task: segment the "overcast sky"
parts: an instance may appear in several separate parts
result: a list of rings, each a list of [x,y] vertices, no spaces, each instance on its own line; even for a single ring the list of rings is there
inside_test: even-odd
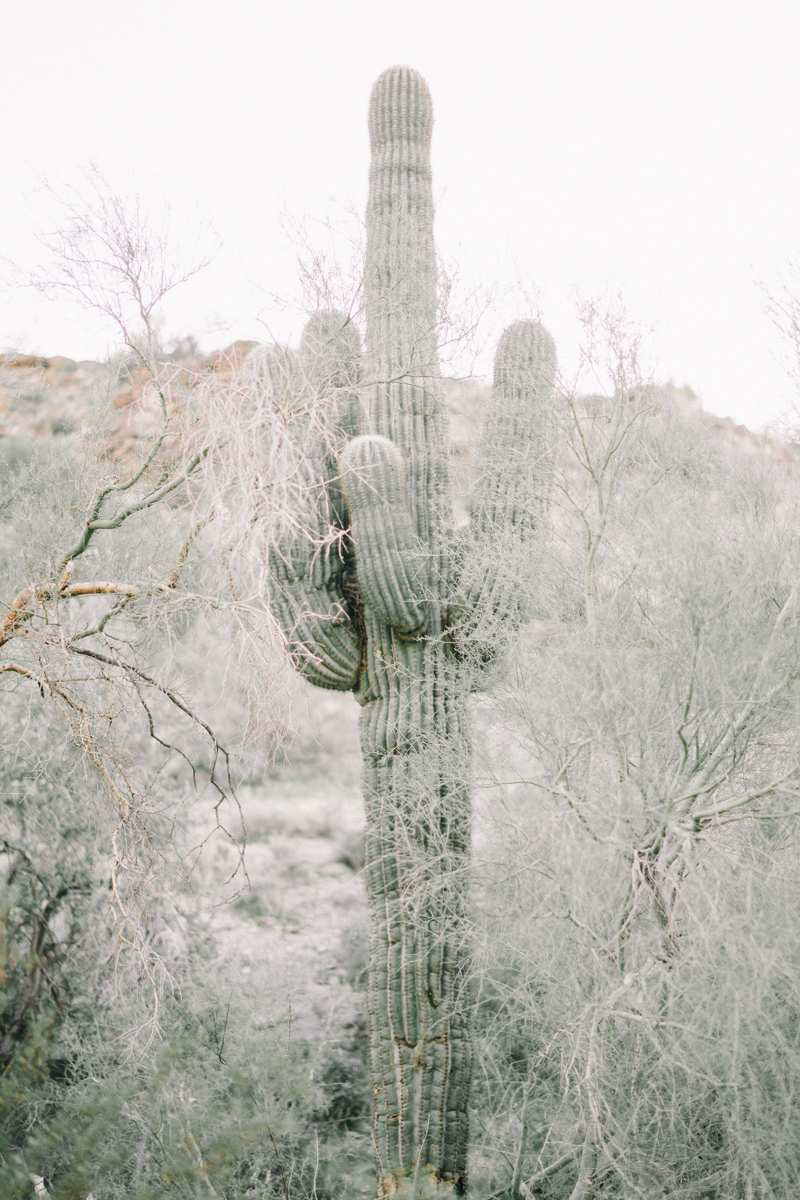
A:
[[[35,230],[58,221],[43,180],[59,192],[93,161],[118,191],[139,193],[157,221],[167,203],[177,239],[188,247],[200,229],[206,246],[221,242],[213,264],[172,297],[164,315],[169,333],[197,335],[208,349],[239,337],[296,337],[303,322],[291,306],[283,312],[270,297],[296,295],[296,255],[285,219],[306,216],[313,240],[327,217],[346,230],[348,206],[364,211],[368,171],[367,106],[371,84],[385,67],[404,62],[424,73],[433,94],[435,117],[433,157],[438,247],[470,285],[507,289],[518,278],[536,297],[568,371],[577,358],[576,296],[623,294],[629,313],[655,329],[648,345],[656,377],[692,385],[708,410],[758,427],[785,410],[794,393],[777,359],[782,345],[765,314],[758,279],[775,279],[800,252],[800,10],[799,0],[459,0],[227,0],[26,0],[25,5],[2,0],[0,254],[26,268],[36,260]],[[96,358],[105,355],[113,333],[92,315],[8,289],[0,301],[0,343],[40,353]]]

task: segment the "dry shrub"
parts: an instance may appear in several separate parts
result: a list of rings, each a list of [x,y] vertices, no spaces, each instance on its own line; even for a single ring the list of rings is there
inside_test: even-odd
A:
[[[800,668],[797,487],[793,472],[724,444],[702,417],[679,411],[635,378],[631,363],[619,355],[613,395],[563,398],[561,462],[548,527],[540,532],[531,602],[536,617],[481,715],[485,775],[478,806],[476,982],[479,1002],[479,1135],[472,1170],[479,1191],[505,1186],[513,1195],[746,1198],[790,1195],[800,1184],[800,1126],[795,1098],[800,1077],[800,887],[797,728]]]

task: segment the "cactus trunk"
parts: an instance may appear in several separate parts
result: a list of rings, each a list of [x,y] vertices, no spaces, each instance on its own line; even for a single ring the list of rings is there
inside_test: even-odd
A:
[[[449,641],[441,637],[452,529],[436,338],[436,269],[429,147],[432,122],[431,98],[423,78],[406,68],[387,71],[373,88],[370,111],[371,161],[365,288],[370,433],[346,457],[354,480],[364,480],[369,462],[382,476],[366,482],[376,510],[384,515],[381,532],[402,527],[405,573],[397,582],[379,559],[380,535],[362,538],[353,484],[344,483],[351,509],[358,581],[365,598],[381,588],[390,602],[365,604],[366,655],[359,692],[366,815],[366,880],[373,921],[368,992],[373,1099],[373,1129],[381,1197],[462,1194],[465,1180],[470,1057],[464,909],[469,840],[468,745],[463,690]],[[401,485],[390,495],[380,454],[386,438],[392,444]]]
[[[463,777],[466,742],[462,707],[454,675],[439,646],[397,646],[396,634],[380,639],[387,661],[370,681],[381,694],[365,703],[361,718],[366,818],[366,876],[373,923],[368,992],[375,1151],[380,1169],[380,1196],[439,1194],[436,1187],[462,1194],[465,1171],[470,1054],[464,936],[464,898],[469,800]]]

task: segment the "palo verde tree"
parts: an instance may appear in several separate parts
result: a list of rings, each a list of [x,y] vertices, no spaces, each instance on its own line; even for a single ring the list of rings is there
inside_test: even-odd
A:
[[[466,908],[470,833],[468,693],[497,648],[499,626],[519,620],[517,568],[485,569],[487,546],[519,544],[534,532],[546,472],[548,415],[555,371],[555,351],[549,334],[536,322],[519,322],[504,332],[496,358],[494,411],[487,418],[471,530],[454,530],[443,421],[437,342],[437,284],[429,149],[433,118],[429,89],[419,74],[403,66],[385,71],[373,88],[368,118],[372,152],[364,284],[366,348],[362,359],[356,327],[341,313],[319,313],[310,320],[294,363],[275,351],[264,362],[262,372],[298,406],[303,389],[330,396],[330,428],[305,457],[306,505],[302,522],[277,542],[271,556],[271,598],[300,672],[314,685],[352,691],[360,705],[366,832],[365,872],[372,919],[368,996],[374,1136],[380,1196],[431,1197],[465,1193],[471,1059]]]

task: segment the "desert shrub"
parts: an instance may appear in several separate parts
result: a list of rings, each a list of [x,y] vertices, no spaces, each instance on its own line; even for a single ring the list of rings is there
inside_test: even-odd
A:
[[[628,376],[606,397],[564,397],[563,458],[547,529],[541,532],[530,602],[535,616],[489,703],[482,707],[485,783],[479,806],[481,858],[477,877],[478,1137],[473,1168],[479,1189],[580,1198],[592,1195],[739,1198],[790,1194],[800,1179],[800,1130],[794,1098],[800,1077],[800,988],[797,725],[800,636],[797,498],[794,474],[725,444],[701,418],[677,412]]]
[[[52,1197],[94,1196],[96,1200],[214,1195],[227,1198],[311,1193],[315,1177],[318,1197],[335,1196],[347,1172],[364,1179],[371,1168],[371,1154],[364,1126],[364,1031],[327,1026],[323,1033],[292,1032],[305,982],[299,979],[295,993],[266,960],[243,976],[237,950],[210,928],[206,917],[172,909],[166,898],[161,912],[151,905],[150,931],[162,945],[162,962],[170,984],[161,996],[158,1029],[152,1029],[148,988],[129,963],[95,971],[94,990],[85,982],[74,1004],[46,1010],[28,1023],[0,1080],[0,1193],[10,1197],[31,1195],[32,1177],[39,1176]]]
[[[242,971],[242,939],[249,935],[248,914],[219,917],[195,883],[181,850],[214,824],[209,810],[200,821],[188,766],[173,768],[168,751],[145,738],[137,748],[137,765],[158,781],[159,809],[151,826],[161,837],[148,864],[146,901],[139,923],[148,956],[121,941],[109,902],[109,826],[113,821],[79,749],[69,745],[46,697],[11,691],[0,719],[2,813],[0,982],[0,1195],[28,1197],[38,1176],[50,1197],[141,1198],[212,1194],[223,1197],[312,1194],[335,1197],[346,1180],[366,1187],[372,1154],[365,1131],[366,1075],[363,1021],[345,983],[339,1007],[316,1020],[307,979],[277,974],[267,955]],[[174,813],[192,817],[176,841]]]

